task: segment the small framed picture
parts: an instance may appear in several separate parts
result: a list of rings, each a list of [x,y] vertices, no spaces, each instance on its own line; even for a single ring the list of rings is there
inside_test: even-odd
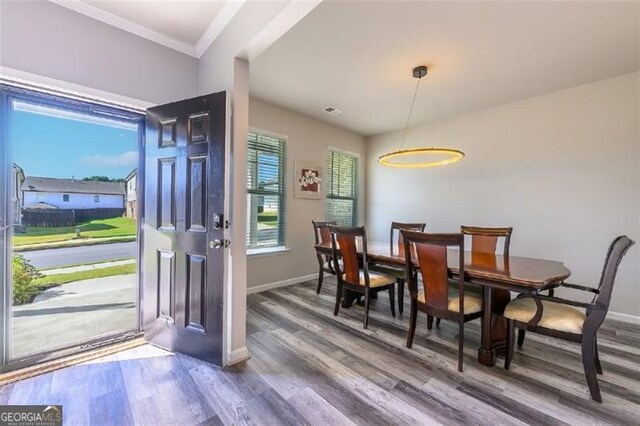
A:
[[[296,198],[320,200],[321,198],[321,186],[323,169],[319,165],[302,161],[295,161],[294,164],[295,175],[294,190],[294,197]]]

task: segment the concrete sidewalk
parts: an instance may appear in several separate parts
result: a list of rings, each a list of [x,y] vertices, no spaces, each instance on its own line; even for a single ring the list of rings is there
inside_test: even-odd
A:
[[[109,333],[130,331],[137,328],[136,309],[136,274],[130,274],[79,281],[51,288],[36,297],[33,303],[13,307],[13,357],[18,357],[89,340]]]
[[[39,271],[42,275],[53,275],[71,273],[90,270],[101,269],[114,266],[118,266],[123,265],[132,264],[136,263],[136,259],[124,259],[126,260],[104,262],[100,263],[93,264],[81,265],[70,267],[59,268],[43,270]]]

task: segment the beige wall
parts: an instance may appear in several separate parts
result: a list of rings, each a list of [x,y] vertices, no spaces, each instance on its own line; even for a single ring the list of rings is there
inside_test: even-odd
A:
[[[325,204],[324,198],[320,200],[295,199],[293,195],[294,175],[294,160],[316,162],[324,166],[327,147],[332,146],[360,154],[360,176],[359,223],[364,223],[365,191],[364,181],[365,171],[365,147],[364,138],[356,134],[258,100],[250,98],[249,121],[251,130],[261,130],[287,136],[286,207],[286,219],[285,242],[290,251],[274,255],[249,257],[247,263],[248,287],[253,287],[293,279],[311,274],[317,273],[317,263],[313,246],[313,233],[311,220],[324,220]]]
[[[426,221],[431,232],[454,231],[461,225],[514,226],[511,254],[561,260],[573,271],[571,281],[591,285],[596,285],[608,243],[617,235],[626,234],[636,241],[640,241],[640,112],[639,107],[640,73],[633,73],[411,128],[405,146],[442,146],[459,148],[467,154],[461,163],[442,168],[412,170],[383,168],[375,160],[385,151],[398,149],[399,132],[370,137],[367,146],[367,222],[371,238],[387,238],[389,221]],[[640,316],[640,245],[633,247],[622,264],[613,297],[612,311]]]

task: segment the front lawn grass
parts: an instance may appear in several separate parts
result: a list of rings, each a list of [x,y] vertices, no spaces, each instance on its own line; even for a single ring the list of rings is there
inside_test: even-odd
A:
[[[134,274],[136,271],[136,263],[131,264],[120,265],[83,271],[80,271],[69,273],[49,275],[34,279],[33,284],[39,287],[48,288],[52,286],[64,284],[77,281],[120,275]]]
[[[96,220],[78,224],[78,225],[70,227],[60,227],[56,228],[48,227],[27,227],[25,233],[14,233],[13,238],[13,245],[16,247],[26,245],[66,241],[78,239],[88,239],[117,237],[136,236],[137,230],[136,221],[130,218],[124,217]],[[80,228],[80,236],[76,236],[76,228]]]

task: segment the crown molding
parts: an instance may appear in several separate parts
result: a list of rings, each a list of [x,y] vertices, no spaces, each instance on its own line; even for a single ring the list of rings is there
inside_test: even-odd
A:
[[[207,28],[201,38],[195,45],[185,42],[135,23],[121,17],[79,0],[49,0],[50,2],[66,8],[112,26],[195,58],[200,58],[208,48],[229,23],[247,0],[230,0],[226,1]]]

